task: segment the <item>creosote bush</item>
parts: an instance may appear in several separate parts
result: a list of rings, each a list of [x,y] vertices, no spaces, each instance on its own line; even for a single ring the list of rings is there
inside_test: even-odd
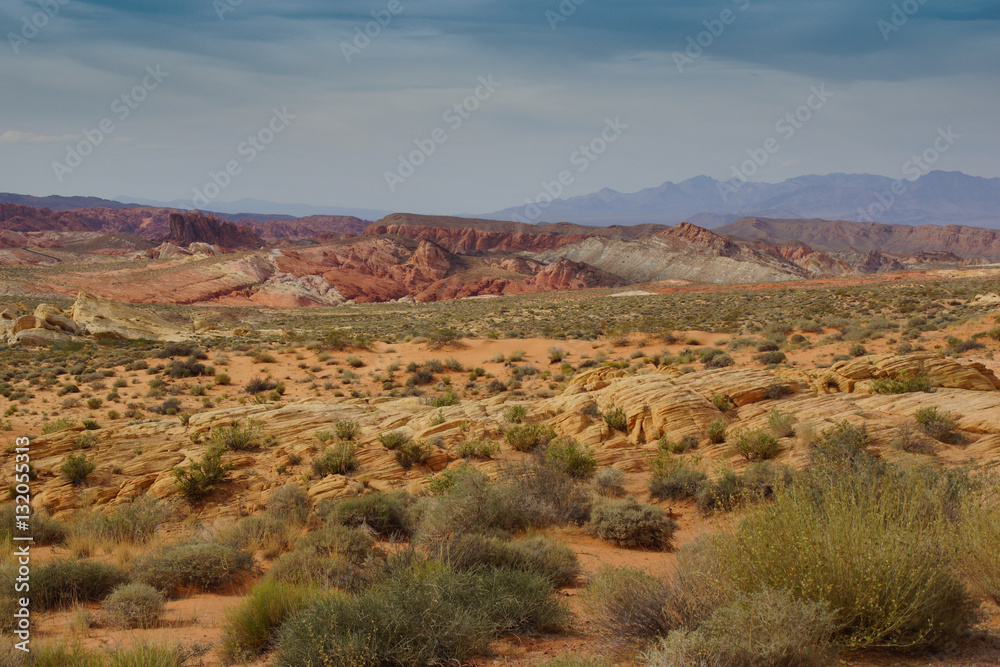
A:
[[[211,592],[221,590],[239,577],[249,572],[254,562],[249,554],[235,547],[215,542],[196,542],[166,546],[133,562],[132,570],[135,581],[148,584],[162,591],[169,596],[174,596],[182,589]]]
[[[403,536],[408,537],[412,535],[415,529],[414,523],[413,506],[416,500],[412,495],[403,491],[388,494],[374,493],[337,501],[324,501],[317,511],[325,521],[346,526],[356,527],[365,526],[385,537]]]
[[[928,435],[942,442],[948,443],[957,440],[957,425],[950,412],[942,412],[935,406],[918,409],[914,414],[914,418],[921,429]]]
[[[285,584],[268,578],[256,584],[243,601],[227,613],[221,645],[221,653],[228,663],[252,662],[271,647],[286,619],[306,606],[316,595],[316,591],[307,587]]]
[[[556,437],[555,430],[548,426],[534,423],[512,427],[506,432],[505,439],[509,446],[519,452],[531,452],[538,448],[543,447]]]
[[[328,475],[345,475],[358,469],[359,465],[355,452],[355,445],[347,443],[340,443],[329,448],[313,461],[312,465],[313,473],[322,478]]]
[[[561,438],[550,442],[544,453],[545,458],[550,464],[559,468],[572,477],[583,478],[591,476],[596,468],[596,459],[593,451],[589,446],[585,447],[574,440],[569,438]]]
[[[87,459],[85,456],[77,454],[69,454],[66,458],[60,470],[65,478],[75,486],[79,486],[83,484],[88,476],[96,469],[96,463]]]
[[[603,419],[611,429],[623,432],[627,432],[627,418],[623,409],[618,408],[603,414]]]
[[[739,431],[735,436],[734,447],[735,451],[749,461],[761,461],[770,459],[777,455],[780,448],[778,441],[772,434],[761,429]]]

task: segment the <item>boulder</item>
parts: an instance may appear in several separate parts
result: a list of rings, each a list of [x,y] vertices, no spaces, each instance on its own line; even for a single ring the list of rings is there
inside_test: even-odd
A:
[[[182,330],[159,317],[117,302],[80,291],[71,311],[71,319],[84,326],[90,335],[99,338],[124,339],[146,339],[160,341],[182,341],[187,337]]]

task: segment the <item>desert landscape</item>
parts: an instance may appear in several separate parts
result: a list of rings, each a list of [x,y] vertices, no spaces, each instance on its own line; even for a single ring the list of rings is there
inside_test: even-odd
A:
[[[0,489],[0,667],[1000,667],[1000,161],[1000,3],[977,0],[688,1],[218,0],[137,3],[114,0],[2,0],[0,21]]]
[[[1000,457],[1000,269],[990,267],[989,241],[965,258],[934,249],[906,254],[821,253],[804,246],[741,240],[695,227],[531,230],[496,222],[399,216],[353,229],[328,227],[307,243],[259,237],[253,228],[202,215],[167,212],[167,228],[127,231],[59,231],[49,211],[38,209],[8,220],[7,237],[21,241],[3,270],[2,365],[4,479],[31,481],[31,664],[198,665],[821,665],[995,664],[1000,657],[1000,513],[995,476]],[[13,591],[17,575],[16,482],[4,506],[5,591]],[[17,632],[18,597],[4,593],[5,632]],[[551,254],[597,247],[598,265]],[[3,660],[19,665],[14,634]],[[614,272],[617,251],[635,273]],[[26,441],[29,466],[15,456]]]

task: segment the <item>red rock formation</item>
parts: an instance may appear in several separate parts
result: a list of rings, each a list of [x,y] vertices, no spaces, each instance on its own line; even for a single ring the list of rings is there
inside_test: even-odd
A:
[[[51,231],[95,231],[84,219],[73,212],[54,212],[46,208],[39,208],[14,204],[0,204],[0,229],[18,232]]]
[[[169,217],[170,233],[164,241],[169,242],[182,246],[186,246],[192,243],[205,243],[230,248],[245,248],[254,249],[263,247],[265,243],[253,230],[246,227],[242,227],[230,222],[197,214],[189,214],[171,213]]]
[[[498,231],[486,231],[472,227],[456,228],[373,224],[365,230],[365,235],[382,236],[387,235],[400,237],[417,241],[431,241],[453,253],[468,255],[479,255],[491,252],[518,252],[525,251],[538,252],[560,248],[586,238],[590,235],[568,235],[517,233]]]

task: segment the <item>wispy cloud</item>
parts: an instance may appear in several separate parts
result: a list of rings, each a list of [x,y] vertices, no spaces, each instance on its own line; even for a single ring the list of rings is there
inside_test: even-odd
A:
[[[82,139],[82,135],[42,135],[31,132],[23,132],[15,130],[9,130],[0,134],[0,145],[11,144],[57,143],[70,142]]]

